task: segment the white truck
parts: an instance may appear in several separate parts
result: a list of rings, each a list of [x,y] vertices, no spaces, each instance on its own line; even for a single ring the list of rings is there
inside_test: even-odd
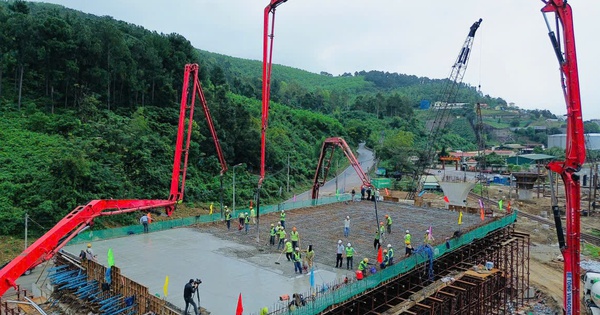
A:
[[[588,271],[583,275],[584,289],[584,304],[589,315],[600,315],[600,271]]]

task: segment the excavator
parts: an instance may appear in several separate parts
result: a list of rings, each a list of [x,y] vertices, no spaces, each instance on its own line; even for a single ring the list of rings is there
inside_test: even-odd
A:
[[[16,287],[16,280],[22,275],[36,266],[51,259],[72,239],[79,233],[93,225],[93,221],[96,217],[115,215],[158,208],[165,208],[166,215],[171,216],[177,204],[183,200],[188,160],[188,155],[192,131],[195,99],[198,94],[200,98],[206,119],[217,150],[217,154],[222,167],[221,175],[226,172],[227,167],[205,98],[198,77],[199,67],[196,63],[185,65],[177,135],[169,198],[164,200],[145,200],[141,199],[125,200],[112,199],[94,200],[85,205],[79,206],[73,210],[46,233],[0,270],[0,297],[11,287]],[[190,79],[194,80],[190,87]]]

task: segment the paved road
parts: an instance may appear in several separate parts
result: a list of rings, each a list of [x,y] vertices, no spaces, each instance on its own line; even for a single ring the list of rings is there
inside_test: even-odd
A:
[[[337,180],[337,186],[341,194],[342,193],[349,193],[354,187],[357,194],[360,194],[360,187],[362,183],[358,175],[351,165],[337,176],[325,183],[325,185],[320,188],[319,193],[320,196],[333,196],[336,192],[336,178]],[[357,152],[357,158],[364,172],[368,173],[373,166],[374,160],[373,152],[365,147],[365,143],[360,143]],[[313,191],[309,190],[298,195],[294,198],[287,200],[286,203],[297,201],[309,200]]]

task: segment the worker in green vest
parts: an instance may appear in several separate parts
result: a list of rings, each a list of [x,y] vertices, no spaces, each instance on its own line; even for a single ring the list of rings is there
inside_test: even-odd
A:
[[[245,215],[244,223],[245,231],[246,235],[248,233],[248,229],[250,224],[250,215],[249,217],[248,212],[246,212]]]
[[[270,238],[269,242],[271,246],[274,246],[275,242],[275,240],[276,232],[277,232],[275,227],[274,224],[271,224],[270,227]]]
[[[280,222],[283,228],[285,228],[285,226],[286,214],[284,210],[281,210],[280,217]]]
[[[281,247],[285,246],[285,242],[287,241],[286,237],[287,233],[286,233],[284,228],[282,226],[279,230],[279,236],[278,251]]]
[[[294,227],[293,226],[292,231],[290,234],[290,238],[292,242],[292,245],[294,248],[299,247],[299,234],[296,227]]]
[[[366,277],[367,275],[366,269],[368,268],[368,265],[373,265],[369,263],[369,259],[368,258],[364,258],[359,264],[358,269],[360,271],[363,273],[363,277]]]
[[[389,259],[388,252],[385,248],[383,251],[383,260],[380,264],[380,269],[385,269],[389,264]]]
[[[392,220],[390,216],[386,214],[385,216],[386,220],[387,232],[389,234],[391,234]]]
[[[250,207],[250,216],[252,220],[252,224],[256,224],[256,213],[253,207]]]
[[[391,244],[388,244],[387,246],[388,264],[386,265],[390,266],[394,264],[393,260],[394,258],[394,250]]]
[[[379,228],[377,228],[375,234],[375,236],[373,244],[375,250],[377,250],[381,247],[380,240],[381,233]]]
[[[346,254],[346,258],[347,270],[353,269],[353,257],[356,252],[354,248],[352,247],[351,243],[347,243],[347,247],[345,249]]]
[[[292,261],[294,262],[295,272],[296,273],[302,274],[301,257],[301,253],[299,248],[298,247],[294,248],[294,249]]]
[[[384,239],[385,232],[386,230],[384,224],[384,222],[380,222],[379,231],[380,229],[380,236],[382,242]]]
[[[230,231],[231,218],[231,214],[229,210],[226,205],[225,208],[225,219],[228,231],[229,229]]]
[[[285,247],[284,252],[285,250],[287,260],[290,261],[293,257],[293,252],[294,248],[292,246],[292,242],[286,239],[284,240],[285,244]]]

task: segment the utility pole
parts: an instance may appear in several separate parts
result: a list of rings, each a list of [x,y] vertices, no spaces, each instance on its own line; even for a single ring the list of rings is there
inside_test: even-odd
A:
[[[290,181],[290,156],[288,153],[287,162],[287,191],[289,194],[290,189],[289,185]]]
[[[25,213],[25,246],[24,244],[25,250],[26,250],[28,246],[28,215],[29,214]]]
[[[335,186],[336,184],[335,192],[336,196],[338,193],[338,180],[339,164],[339,159],[336,159],[336,169]]]

